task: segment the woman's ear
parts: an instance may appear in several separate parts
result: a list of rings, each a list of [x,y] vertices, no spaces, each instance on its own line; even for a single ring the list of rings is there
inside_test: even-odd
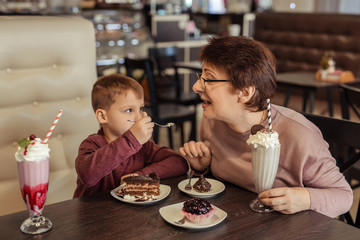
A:
[[[107,123],[107,120],[106,111],[102,109],[97,109],[95,112],[96,117],[98,121],[100,124]]]
[[[245,88],[239,92],[239,101],[243,103],[245,103],[249,101],[251,99],[255,92],[255,88],[254,86],[250,86]]]

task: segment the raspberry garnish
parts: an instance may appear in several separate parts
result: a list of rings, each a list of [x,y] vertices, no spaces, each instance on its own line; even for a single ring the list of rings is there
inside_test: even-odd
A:
[[[29,140],[35,140],[36,136],[37,135],[32,134],[29,136]]]

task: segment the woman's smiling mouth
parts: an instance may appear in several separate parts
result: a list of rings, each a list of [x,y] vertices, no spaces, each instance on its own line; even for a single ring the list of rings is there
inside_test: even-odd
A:
[[[209,101],[205,99],[201,98],[201,99],[203,102],[203,103],[207,105],[211,104],[211,101]]]

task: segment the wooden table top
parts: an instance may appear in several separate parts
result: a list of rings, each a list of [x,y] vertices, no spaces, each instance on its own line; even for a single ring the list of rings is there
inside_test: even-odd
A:
[[[89,197],[74,199],[45,206],[43,214],[52,221],[53,227],[50,231],[37,236],[27,235],[21,232],[19,228],[22,222],[28,215],[26,211],[11,214],[0,217],[0,239],[108,239],[242,239],[339,239],[343,240],[350,239],[357,239],[360,235],[360,230],[335,219],[330,218],[313,211],[306,211],[291,215],[285,215],[277,212],[261,214],[251,211],[248,206],[249,202],[255,198],[255,194],[231,184],[225,183],[226,189],[218,195],[207,200],[228,214],[226,219],[218,225],[205,229],[186,229],[172,225],[163,220],[159,212],[160,208],[172,204],[182,202],[191,198],[177,188],[177,184],[186,177],[184,176],[161,180],[161,183],[171,187],[170,196],[152,205],[135,205],[122,202],[114,198],[109,194],[105,194],[94,197]]]
[[[331,88],[338,87],[340,83],[338,82],[318,81],[315,77],[315,73],[311,72],[288,72],[284,73],[279,73],[276,75],[278,84],[283,85],[294,86],[299,87],[316,89]]]
[[[320,89],[333,88],[337,88],[343,82],[329,81],[322,81],[316,80],[315,73],[313,72],[285,72],[283,73],[277,73],[276,78],[277,76],[277,83],[281,85],[284,85],[293,86],[311,89],[315,90]],[[351,85],[354,84],[358,84],[360,81],[359,79],[356,79],[352,82],[344,82],[343,84]]]

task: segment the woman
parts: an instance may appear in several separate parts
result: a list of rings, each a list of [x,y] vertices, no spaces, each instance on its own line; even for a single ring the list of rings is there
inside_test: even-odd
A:
[[[274,95],[276,87],[276,80],[275,59],[271,52],[261,43],[246,37],[228,37],[211,38],[208,43],[203,49],[200,56],[202,63],[202,74],[194,85],[193,90],[198,93],[203,101],[203,118],[200,130],[201,141],[185,143],[180,152],[191,164],[192,168],[198,171],[204,171],[209,168],[215,178],[233,183],[239,186],[255,192],[252,174],[251,149],[245,142],[249,137],[251,127],[256,124],[268,127],[266,100]],[[310,209],[324,214],[331,217],[335,217],[348,211],[352,204],[353,194],[351,188],[339,170],[334,159],[329,152],[327,143],[323,140],[320,130],[303,116],[293,110],[271,104],[272,128],[278,132],[281,145],[279,165],[273,188],[258,194],[262,202],[275,210],[286,214],[290,214]]]

